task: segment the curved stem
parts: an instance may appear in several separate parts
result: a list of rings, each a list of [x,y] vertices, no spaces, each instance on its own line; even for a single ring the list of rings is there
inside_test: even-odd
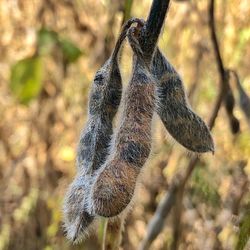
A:
[[[170,0],[153,0],[149,15],[147,19],[146,24],[143,29],[141,34],[140,41],[141,47],[146,57],[146,59],[151,59],[153,53],[164,22],[167,11],[168,11]]]

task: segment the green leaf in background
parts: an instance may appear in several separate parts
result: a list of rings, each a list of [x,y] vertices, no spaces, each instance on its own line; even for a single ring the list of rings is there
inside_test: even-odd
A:
[[[98,235],[99,241],[101,244],[102,246],[105,241],[106,233],[107,228],[108,220],[107,218],[102,218],[100,221],[98,231]],[[104,249],[103,247],[102,249]]]
[[[42,62],[40,57],[33,57],[31,58],[26,58],[17,62],[12,68],[11,71],[10,88],[14,95],[21,103],[26,104],[27,104],[34,98],[39,94],[42,86]]]
[[[194,171],[191,181],[191,185],[192,193],[198,197],[201,201],[211,205],[215,207],[218,207],[220,203],[220,197],[218,193],[218,187],[217,187],[212,175],[203,167],[197,167]]]
[[[250,213],[247,213],[244,217],[241,224],[240,229],[238,241],[236,248],[236,250],[244,250],[247,243],[250,238]]]
[[[59,42],[59,44],[62,50],[64,57],[65,58],[67,62],[71,63],[76,61],[82,54],[82,52],[74,43],[69,40],[65,39],[61,39]]]
[[[39,30],[37,36],[38,50],[40,55],[46,55],[50,53],[53,47],[58,41],[58,35],[55,31],[47,29],[48,28],[43,28]]]
[[[123,23],[125,23],[131,16],[131,12],[132,8],[133,0],[127,0],[125,1],[124,12],[124,18]]]

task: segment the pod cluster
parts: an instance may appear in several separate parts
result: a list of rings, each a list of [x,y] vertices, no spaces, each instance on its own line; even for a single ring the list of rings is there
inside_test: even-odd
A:
[[[150,154],[151,148],[151,129],[153,113],[156,111],[170,135],[178,142],[189,150],[197,153],[214,152],[213,140],[206,124],[189,106],[182,80],[176,71],[157,47],[151,61],[144,59],[144,55],[139,42],[139,35],[144,23],[141,19],[131,18],[123,27],[111,56],[97,72],[95,76],[89,98],[88,113],[88,120],[81,134],[76,158],[77,174],[66,192],[63,209],[65,230],[69,240],[76,242],[81,240],[89,231],[95,220],[98,216],[109,217],[119,216],[131,203],[140,174]],[[126,36],[133,53],[133,67],[130,81],[123,95],[123,101],[120,105],[122,93],[122,81],[119,66],[119,51]],[[121,104],[121,112],[118,125],[114,131],[112,122]],[[137,23],[136,27],[131,25]]]

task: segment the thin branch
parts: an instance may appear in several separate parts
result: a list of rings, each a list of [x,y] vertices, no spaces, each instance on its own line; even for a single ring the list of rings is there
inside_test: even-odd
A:
[[[227,99],[226,97],[231,94],[232,95],[232,92],[231,88],[229,84],[229,76],[228,71],[225,67],[223,63],[222,57],[221,55],[217,37],[216,32],[215,19],[214,14],[215,4],[215,0],[211,0],[210,2],[209,9],[209,24],[211,40],[213,45],[217,64],[217,66],[220,78],[220,85],[221,91],[220,98],[218,98],[217,108],[218,106],[217,112],[218,112],[222,102],[224,101],[224,102],[226,106],[226,110],[229,120],[231,128],[232,133],[234,134],[238,132],[239,132],[239,121],[235,116],[233,112],[233,108],[234,104],[233,103],[232,109],[228,109],[227,106]],[[211,123],[213,126],[214,120],[215,122],[215,117],[211,117]],[[234,98],[235,97],[231,96],[229,102],[234,102]],[[217,116],[217,114],[214,115]]]
[[[214,15],[215,4],[215,0],[211,0],[210,2],[209,9],[209,25],[211,38],[214,49],[217,65],[218,70],[220,74],[221,83],[227,82],[226,81],[226,73],[222,58],[220,51],[218,42],[216,34],[215,20]]]
[[[165,18],[167,12],[169,7],[170,0],[153,0],[153,1],[149,15],[147,19],[146,25],[144,27],[142,31],[140,39],[140,43],[146,59],[151,59],[153,53],[161,31]]]
[[[184,187],[185,186],[181,186],[178,190],[177,194],[176,195],[176,200],[174,210],[175,211],[173,217],[173,241],[171,247],[172,250],[178,250],[181,238],[182,232],[182,219],[183,205]]]
[[[149,249],[150,246],[153,241],[163,229],[165,223],[164,218],[166,218],[169,213],[170,212],[172,207],[175,202],[175,196],[177,192],[178,188],[177,184],[173,185],[171,185],[170,188],[169,192],[166,193],[165,197],[161,200],[153,217],[150,222],[149,222],[146,236],[142,242],[139,249],[141,250],[145,250]]]

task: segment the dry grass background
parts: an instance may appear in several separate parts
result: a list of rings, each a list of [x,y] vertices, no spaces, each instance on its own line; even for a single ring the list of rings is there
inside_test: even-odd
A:
[[[75,150],[80,131],[86,120],[88,93],[94,73],[109,55],[120,28],[124,15],[124,1],[108,0],[76,0],[72,1],[38,0],[0,0],[0,111],[1,115],[0,126],[0,249],[40,250],[65,249],[100,249],[101,226],[97,226],[93,235],[79,246],[73,246],[68,243],[63,235],[61,224],[61,205],[66,188],[75,174]],[[240,249],[249,238],[250,226],[250,198],[249,194],[250,154],[250,127],[240,107],[236,105],[234,112],[240,122],[240,133],[232,135],[225,110],[221,109],[212,133],[216,143],[216,152],[214,156],[209,154],[200,157],[200,161],[188,183],[184,195],[179,249]],[[208,1],[172,1],[166,24],[158,44],[182,76],[187,90],[192,90],[190,101],[194,109],[204,120],[208,119],[218,92],[219,78],[209,33],[207,12]],[[136,249],[145,235],[148,223],[161,199],[168,189],[173,178],[184,171],[190,156],[185,150],[172,141],[156,116],[154,126],[154,145],[152,155],[145,168],[134,206],[126,221],[122,243],[122,249]],[[233,0],[229,1],[217,0],[216,5],[216,15],[217,33],[224,62],[227,68],[237,70],[246,93],[250,94],[250,2],[246,0]],[[21,104],[11,88],[11,72],[14,64],[23,59],[37,55],[39,48],[39,39],[38,32],[42,27],[55,31],[61,40],[66,39],[82,51],[71,60],[58,44],[46,44],[43,53],[40,53],[42,76],[41,91],[27,104]],[[153,244],[152,249],[169,249],[174,239],[173,232],[174,224],[181,222],[174,215],[177,208],[174,207],[163,230]],[[151,2],[147,0],[134,0],[132,6],[131,15],[146,18]],[[131,50],[125,45],[122,60],[124,84],[129,79],[131,66]],[[239,96],[234,77],[230,82],[237,104]]]

